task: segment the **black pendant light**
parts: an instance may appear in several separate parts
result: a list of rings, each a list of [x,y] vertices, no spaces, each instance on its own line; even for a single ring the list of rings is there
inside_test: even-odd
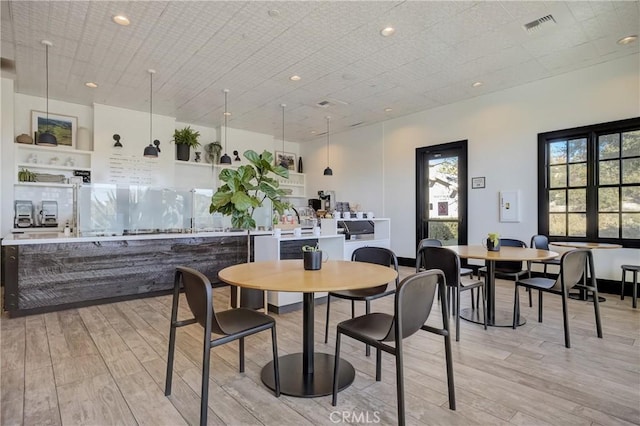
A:
[[[282,149],[281,160],[279,164],[281,166],[288,169],[288,162],[286,158],[284,153],[285,151],[285,120],[284,113],[286,105],[287,104],[281,104],[282,112]]]
[[[149,145],[145,147],[144,151],[143,156],[149,158],[158,158],[159,146],[160,142],[156,140],[157,144],[155,147],[152,142],[153,138],[152,129],[152,118],[153,114],[152,112],[153,96],[152,98],[153,90],[153,75],[156,71],[150,68],[148,71],[150,75],[150,141]]]
[[[227,153],[227,119],[230,114],[227,109],[228,94],[229,90],[227,89],[223,89],[224,95],[224,131],[225,147],[225,151],[224,155],[220,159],[220,164],[231,164],[232,162],[231,157]]]
[[[330,117],[328,116],[326,117],[327,125],[327,129],[326,133],[327,141],[327,166],[324,170],[324,175],[327,176],[332,176],[333,172],[329,165],[329,125]]]
[[[36,142],[37,145],[44,146],[54,147],[58,145],[56,137],[50,132],[50,125],[48,113],[49,109],[49,58],[48,51],[50,46],[52,46],[52,42],[46,40],[42,40],[41,43],[45,46],[46,56],[46,131],[39,133]]]

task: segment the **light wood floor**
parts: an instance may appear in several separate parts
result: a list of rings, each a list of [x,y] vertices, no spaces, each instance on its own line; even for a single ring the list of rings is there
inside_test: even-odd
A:
[[[632,310],[630,297],[623,301],[611,294],[601,306],[604,339],[596,338],[592,304],[573,300],[569,302],[572,348],[564,348],[560,299],[546,294],[543,325],[536,321],[536,307],[528,308],[523,292],[521,310],[529,322],[519,329],[491,328],[485,332],[481,326],[461,321],[461,342],[453,342],[457,411],[448,410],[442,338],[421,332],[405,341],[405,382],[408,424],[477,425],[523,424],[532,425],[609,425],[640,424],[640,309]],[[2,318],[0,350],[1,360],[1,425],[85,424],[90,425],[140,424],[163,425],[198,424],[199,410],[201,330],[195,325],[179,329],[173,393],[168,399],[163,393],[171,296],[164,296],[13,319]],[[357,375],[353,385],[339,394],[339,405],[332,408],[329,397],[301,399],[284,396],[277,399],[263,386],[259,378],[261,367],[271,359],[269,332],[248,338],[246,373],[237,373],[237,343],[228,344],[212,351],[209,405],[209,424],[332,425],[346,413],[346,423],[397,423],[394,358],[383,355],[383,381],[374,382],[375,357],[365,358],[363,346],[345,337],[342,355],[356,367]],[[297,312],[277,316],[279,354],[301,351],[301,314]],[[316,307],[316,350],[332,353],[336,331],[331,332],[329,345],[323,343],[325,304]],[[497,296],[498,306],[511,310],[513,285],[498,280]],[[348,301],[332,303],[332,331],[338,320],[346,319],[350,312]],[[215,299],[216,309],[226,309],[229,289],[217,289]],[[373,303],[374,310],[392,312],[391,297]],[[429,322],[438,325],[439,310],[434,309]],[[469,295],[463,295],[463,306],[469,303]]]

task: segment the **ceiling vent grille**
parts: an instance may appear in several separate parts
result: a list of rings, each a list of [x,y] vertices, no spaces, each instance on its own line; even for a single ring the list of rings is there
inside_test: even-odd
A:
[[[523,29],[530,34],[534,33],[540,30],[544,27],[555,25],[556,21],[552,15],[547,15],[543,17],[523,25]]]
[[[317,106],[323,108],[327,108],[333,104],[330,101],[326,100],[322,100],[316,104]]]
[[[364,123],[364,121],[362,121],[349,125],[349,127],[355,127],[360,125]]]

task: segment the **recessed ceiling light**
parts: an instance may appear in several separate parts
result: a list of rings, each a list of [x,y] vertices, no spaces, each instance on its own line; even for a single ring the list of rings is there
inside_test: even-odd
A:
[[[279,17],[280,15],[280,11],[277,9],[272,9],[268,11],[268,15],[272,17]]]
[[[302,78],[298,75],[292,75],[289,79],[292,81],[300,81],[301,79]]]
[[[99,85],[93,82],[86,82],[85,85],[86,86],[90,88],[97,88],[98,86]]]
[[[314,130],[311,130],[310,132],[311,134],[315,134],[318,133]]]
[[[229,111],[225,112],[222,114],[225,116],[230,116],[232,115],[231,112],[227,112]]]
[[[480,81],[475,81],[477,82],[472,83],[472,87],[476,88],[482,86],[483,86],[484,83]]]
[[[389,26],[384,28],[380,31],[381,36],[387,37],[392,35],[395,33],[395,29],[392,27]]]
[[[115,15],[117,16],[113,16],[112,20],[117,24],[123,26],[128,26],[130,23],[130,21],[126,16],[122,15]]]
[[[622,45],[626,45],[632,43],[636,41],[638,37],[637,35],[631,35],[622,38],[617,41],[618,44]]]
[[[386,112],[391,112],[393,109],[389,107],[388,107],[383,110]]]

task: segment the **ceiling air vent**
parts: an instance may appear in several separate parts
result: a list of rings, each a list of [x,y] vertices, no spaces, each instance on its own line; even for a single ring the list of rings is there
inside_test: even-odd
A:
[[[324,101],[321,101],[316,104],[317,106],[322,108],[326,108],[332,105],[332,103],[331,102],[327,100],[322,100]]]
[[[544,27],[546,27],[557,24],[554,18],[552,15],[547,15],[543,17],[523,25],[523,29],[528,33],[531,34],[540,30]]]
[[[364,121],[361,121],[350,125],[349,127],[355,127],[360,125],[364,123]]]

